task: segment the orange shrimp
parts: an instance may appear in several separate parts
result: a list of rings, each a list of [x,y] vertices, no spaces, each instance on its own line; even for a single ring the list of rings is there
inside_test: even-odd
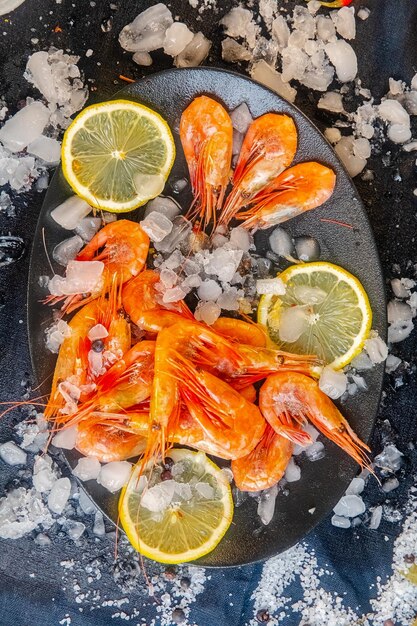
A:
[[[159,279],[159,274],[153,270],[145,270],[124,285],[122,295],[123,305],[126,311],[133,323],[143,330],[154,333],[158,332],[163,328],[171,325],[181,320],[182,316],[189,319],[194,319],[193,315],[187,306],[184,301],[167,305],[161,304],[158,300],[158,293],[155,286]]]
[[[188,215],[191,219],[199,214],[205,228],[211,220],[216,221],[216,211],[221,208],[229,178],[231,166],[233,137],[232,123],[229,115],[222,105],[208,96],[201,96],[194,99],[182,114],[180,124],[180,137],[189,171],[194,200]]]
[[[113,461],[122,461],[142,454],[146,448],[146,438],[138,434],[126,431],[109,424],[85,421],[79,424],[77,430],[77,434],[75,447],[82,455],[96,457],[99,461],[105,463]]]
[[[227,225],[239,210],[246,205],[264,188],[292,163],[297,149],[297,130],[292,118],[286,115],[274,113],[268,113],[257,118],[250,125],[244,139],[233,177],[233,187],[227,199],[220,216],[219,223]]]
[[[118,299],[114,287],[109,298],[102,297],[84,306],[69,322],[71,333],[70,337],[65,338],[60,348],[54,372],[49,400],[45,410],[45,417],[50,420],[54,419],[64,408],[67,403],[72,404],[75,411],[78,399],[82,399],[91,392],[91,383],[95,384],[96,377],[91,368],[89,361],[89,354],[92,342],[88,337],[89,332],[95,325],[102,324],[108,332],[108,336],[103,339],[103,355],[107,354],[111,358],[115,360],[128,350],[131,340],[130,327],[127,321],[119,312]],[[73,397],[74,391],[78,397]]]
[[[155,347],[155,341],[143,341],[136,344],[104,374],[97,383],[97,387],[93,394],[70,415],[60,415],[56,417],[56,424],[74,425],[89,419],[92,414],[115,412],[135,406],[140,404],[149,398],[153,379],[153,366]]]
[[[48,303],[55,304],[65,298],[62,309],[65,313],[69,313],[86,303],[109,291],[115,279],[119,286],[141,272],[145,265],[149,249],[149,238],[138,223],[123,219],[105,225],[93,238],[76,257],[76,261],[100,261],[104,263],[103,275],[98,290],[88,296],[84,294],[76,294],[68,297],[62,296],[47,298]]]
[[[302,374],[294,372],[281,372],[270,376],[262,386],[259,396],[259,406],[262,414],[276,432],[294,442],[303,445],[311,443],[311,437],[301,428],[308,420],[327,437],[341,448],[363,467],[369,467],[369,459],[366,453],[370,451],[368,446],[359,439],[335,405],[319,388],[317,381]]]
[[[242,225],[246,228],[257,228],[264,229],[284,222],[300,214],[318,207],[328,200],[332,195],[336,181],[336,176],[332,169],[315,162],[306,162],[294,166],[284,171],[274,180],[251,200],[249,208],[234,215],[237,219],[244,220]]]
[[[173,357],[171,364],[173,375],[178,379],[180,395],[186,406],[189,413],[201,427],[205,434],[207,439],[215,441],[224,451],[223,458],[236,459],[249,453],[256,445],[262,436],[265,428],[265,422],[257,406],[250,402],[228,384],[206,371],[196,367],[181,355],[177,354]]]
[[[216,332],[242,344],[258,347],[266,347],[266,334],[262,327],[254,323],[249,323],[239,319],[224,317],[220,317],[213,323],[212,327]]]
[[[271,487],[277,483],[283,476],[286,468],[293,452],[293,444],[286,438],[275,432],[271,426],[267,424],[263,436],[256,446],[248,455],[232,461],[231,467],[236,485],[242,491],[260,491]]]

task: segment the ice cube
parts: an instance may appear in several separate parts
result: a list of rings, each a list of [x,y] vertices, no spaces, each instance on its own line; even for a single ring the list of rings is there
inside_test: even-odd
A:
[[[184,49],[193,39],[194,35],[183,22],[174,22],[166,31],[163,45],[164,51],[167,54],[174,57],[180,54]]]
[[[351,136],[343,136],[337,144],[335,148],[336,153],[342,161],[351,177],[354,177],[363,171],[367,163],[366,159],[360,157],[354,154],[355,139]]]
[[[196,320],[202,321],[208,325],[211,325],[217,320],[221,313],[221,309],[219,305],[212,301],[206,302],[200,301],[196,307],[194,315]]]
[[[384,362],[388,355],[388,349],[385,343],[378,335],[374,335],[365,341],[365,345],[364,348],[373,364]]]
[[[74,260],[77,255],[84,246],[84,241],[78,234],[72,237],[64,240],[57,244],[54,248],[52,254],[54,260],[60,265],[66,267],[69,261]]]
[[[388,129],[387,134],[388,138],[393,142],[399,144],[403,144],[407,142],[411,139],[412,135],[410,127],[406,125],[402,124],[391,124]]]
[[[222,41],[222,59],[227,62],[231,63],[235,63],[243,61],[249,61],[252,57],[251,52],[243,45],[228,36],[227,38]]]
[[[182,265],[184,261],[184,257],[183,256],[179,250],[175,250],[169,257],[167,257],[163,263],[164,268],[170,269],[173,270],[178,268]]]
[[[195,275],[190,275],[185,278],[181,284],[182,289],[188,293],[191,289],[200,287],[202,281],[199,275],[197,274],[193,274]]]
[[[49,511],[43,502],[40,494],[33,489],[28,490],[22,487],[18,488],[8,492],[6,496],[0,499],[0,537],[6,539],[17,539],[33,531],[40,525],[45,529],[50,528],[54,521]]]
[[[350,520],[346,517],[345,517],[338,515],[333,515],[331,519],[331,524],[336,527],[345,529],[350,528],[351,524]]]
[[[375,457],[374,462],[376,466],[388,471],[395,472],[401,467],[403,454],[392,444],[387,444],[384,448],[380,454]]]
[[[187,187],[188,183],[187,179],[184,178],[176,180],[171,185],[173,193],[178,194],[182,191]]]
[[[319,388],[328,396],[333,399],[338,399],[345,393],[348,381],[346,375],[341,371],[337,371],[329,366],[325,366],[322,370],[319,381]]]
[[[276,498],[278,493],[278,489],[277,485],[275,485],[268,490],[264,490],[261,494],[257,510],[257,512],[263,524],[267,525],[271,522],[274,515],[275,509]]]
[[[238,249],[244,252],[248,252],[250,248],[251,244],[250,236],[247,230],[241,227],[236,227],[230,230],[230,243]]]
[[[71,230],[75,229],[82,219],[86,217],[91,211],[90,205],[78,196],[75,195],[68,198],[51,212],[51,217],[63,228],[67,230]]]
[[[294,306],[292,307],[284,308],[280,314],[279,327],[279,336],[281,341],[291,343],[297,341],[304,332],[308,329],[309,325],[306,310],[304,306]]]
[[[192,230],[192,226],[191,222],[181,215],[179,215],[173,219],[171,232],[160,242],[155,242],[155,247],[157,251],[167,253],[172,252],[187,240]]]
[[[56,275],[51,279],[48,285],[49,290],[52,295],[69,295],[83,293],[90,293],[99,287],[104,268],[104,264],[100,261],[77,261],[73,260],[68,262],[65,279]]]
[[[408,320],[410,321],[398,322],[390,325],[388,329],[388,343],[395,343],[400,342],[406,339],[410,335],[414,328],[413,320]]]
[[[47,535],[43,533],[39,533],[34,539],[34,542],[41,547],[45,547],[51,545],[51,540]]]
[[[132,465],[126,461],[115,461],[103,465],[98,476],[97,481],[100,484],[106,489],[112,493],[114,493],[119,490],[128,482],[131,473]]]
[[[81,537],[85,530],[85,525],[81,522],[76,521],[72,520],[68,520],[66,524],[66,529],[68,536],[71,540],[76,541]]]
[[[293,458],[291,458],[289,462],[285,471],[285,478],[289,483],[298,481],[301,477],[301,471],[300,467],[296,464]]]
[[[87,337],[91,340],[89,341],[94,342],[95,340],[104,339],[108,337],[109,333],[105,326],[101,324],[95,324],[88,332]]]
[[[342,113],[344,110],[342,95],[340,93],[332,92],[328,92],[322,96],[319,101],[317,105],[319,109],[324,109],[331,112],[338,113]]]
[[[333,510],[336,515],[351,518],[358,516],[365,512],[366,508],[364,503],[361,497],[357,495],[353,494],[349,495],[343,496]]]
[[[203,482],[197,482],[194,486],[195,489],[199,495],[206,499],[213,499],[214,495],[214,489],[209,483]]]
[[[200,32],[196,33],[191,41],[175,59],[174,63],[178,68],[185,67],[195,67],[201,64],[205,60],[209,53],[212,43]]]
[[[293,285],[292,291],[297,301],[302,304],[311,305],[309,306],[321,304],[328,297],[328,293],[322,289],[318,287],[313,287],[305,285]]]
[[[164,3],[158,3],[142,12],[129,24],[124,27],[119,36],[119,41],[122,48],[131,52],[149,52],[163,47],[167,29],[173,24],[172,14]]]
[[[403,298],[401,299],[407,298],[410,296],[410,292],[409,288],[406,287],[401,279],[396,278],[391,280],[391,287],[393,291],[395,296],[398,298]]]
[[[391,373],[395,371],[401,363],[401,359],[391,354],[387,357],[386,361],[386,365],[385,370],[387,373]]]
[[[187,501],[191,500],[192,496],[192,492],[191,487],[188,483],[176,482],[175,483],[175,494],[177,497],[178,495],[181,500]]]
[[[81,219],[75,228],[76,234],[80,236],[85,242],[89,242],[94,236],[101,227],[102,223],[102,219],[95,217],[86,217]]]
[[[284,82],[282,75],[269,65],[262,59],[252,65],[250,72],[251,77],[255,80],[268,87],[290,102],[294,102],[297,91],[289,85],[288,82]]]
[[[135,52],[132,58],[133,62],[141,66],[151,66],[153,61],[151,55],[147,52]]]
[[[176,286],[165,291],[162,299],[165,304],[171,303],[178,302],[184,299],[187,294],[180,286]]]
[[[66,505],[70,495],[71,489],[71,485],[70,480],[66,477],[60,478],[54,483],[50,492],[48,496],[48,507],[53,513],[58,514],[62,513]]]
[[[166,481],[159,483],[148,489],[143,494],[141,500],[141,506],[149,510],[154,513],[160,513],[166,510],[170,504],[174,496],[177,483],[173,480],[166,480]]]
[[[56,164],[60,162],[61,146],[60,142],[55,139],[41,135],[40,135],[27,146],[27,152],[32,155],[40,159],[49,165]]]
[[[340,10],[331,12],[330,15],[333,21],[337,31],[343,38],[348,40],[355,39],[356,33],[355,15],[355,11],[353,7],[344,6]]]
[[[145,218],[150,214],[154,212],[161,213],[171,221],[181,212],[181,208],[172,198],[163,196],[158,196],[152,200],[147,203],[144,215]]]
[[[410,116],[398,100],[388,99],[382,102],[378,107],[378,113],[381,118],[385,121],[395,124],[403,125],[409,128],[410,124]]]
[[[273,231],[269,237],[269,244],[272,251],[276,254],[285,258],[289,257],[293,254],[294,246],[293,241],[291,237],[286,230],[281,227],[276,227]]]
[[[71,450],[75,447],[77,436],[77,425],[66,428],[61,428],[53,438],[51,442],[55,447],[63,449]]]
[[[369,524],[369,528],[373,530],[377,530],[379,528],[382,517],[382,514],[383,510],[382,506],[378,506],[373,509],[370,522]]]
[[[213,279],[209,279],[203,281],[197,291],[198,297],[202,300],[211,301],[215,301],[221,295],[222,291],[221,287]]]
[[[322,459],[325,455],[325,450],[323,442],[316,441],[316,442],[309,446],[305,448],[306,455],[311,462],[314,462]]]
[[[160,275],[160,281],[165,289],[170,289],[175,286],[178,280],[178,276],[173,270],[168,268],[165,268],[161,270]]]
[[[27,454],[11,440],[0,445],[0,458],[7,464],[12,466],[19,465],[25,465],[27,460]]]
[[[351,366],[355,369],[359,371],[364,371],[372,369],[374,365],[368,355],[363,351],[351,361]]]
[[[224,310],[233,311],[239,311],[240,300],[243,296],[244,292],[241,290],[239,290],[235,287],[229,287],[225,286],[223,292],[217,300],[217,304]]]
[[[369,19],[368,18],[371,12],[369,8],[365,7],[361,7],[363,8],[360,8],[357,14],[360,19],[363,20]]]
[[[355,79],[358,70],[356,54],[351,46],[344,40],[338,40],[334,42],[327,43],[325,47],[325,51],[331,62],[335,67],[337,76],[340,82],[346,83]]]
[[[309,38],[314,38],[316,30],[316,22],[314,18],[311,14],[306,7],[297,5],[294,9],[293,14],[293,23],[294,29],[300,31],[305,34]]]
[[[186,259],[184,263],[183,269],[185,274],[188,276],[194,275],[198,275],[201,270],[201,265],[200,267],[199,263],[192,259]]]
[[[152,211],[140,222],[141,227],[148,235],[152,242],[160,242],[173,230],[173,224],[171,220],[160,212]]]
[[[382,490],[386,493],[388,493],[394,490],[399,487],[399,482],[397,478],[396,477],[392,477],[385,481],[382,485]]]
[[[40,102],[34,101],[24,107],[6,122],[0,130],[0,140],[6,148],[13,152],[20,152],[41,135],[49,121],[50,111]]]
[[[80,479],[82,482],[89,480],[97,479],[100,473],[101,465],[97,458],[93,457],[83,457],[79,459],[76,467],[72,471],[73,475]]]
[[[86,515],[90,515],[96,511],[96,507],[92,501],[87,495],[84,489],[80,489],[79,496],[79,504],[82,510]]]
[[[359,477],[354,477],[356,478],[353,478],[347,489],[345,493],[345,495],[358,495],[362,493],[364,489],[365,485],[365,482],[363,478]]]
[[[104,536],[105,534],[105,530],[104,519],[102,514],[100,510],[96,510],[93,528],[93,533],[97,536]]]
[[[42,493],[50,491],[58,477],[56,472],[53,466],[51,457],[45,454],[41,456],[39,455],[35,457],[33,472],[33,485],[38,492]]]
[[[274,20],[272,24],[272,35],[275,39],[277,41],[278,45],[281,50],[287,47],[289,38],[290,32],[287,22],[283,16],[279,14]]]
[[[299,236],[294,239],[294,244],[296,253],[299,260],[306,262],[310,262],[318,260],[321,252],[319,242],[315,238],[308,236]]]
[[[48,102],[57,102],[57,95],[52,73],[52,69],[49,60],[49,54],[45,51],[39,51],[30,55],[26,67],[26,72],[30,74],[29,79],[45,97]]]

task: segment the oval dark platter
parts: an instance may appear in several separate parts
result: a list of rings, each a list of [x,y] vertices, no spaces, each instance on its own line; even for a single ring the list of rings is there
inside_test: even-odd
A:
[[[164,193],[172,195],[172,182],[188,175],[180,143],[178,129],[181,113],[195,96],[205,94],[218,98],[230,111],[242,102],[247,103],[254,118],[270,111],[283,112],[292,116],[298,128],[299,141],[295,162],[316,160],[332,167],[338,176],[334,195],[325,205],[285,224],[285,228],[294,236],[309,234],[317,238],[321,246],[321,259],[341,265],[360,279],[368,293],[374,316],[373,326],[384,338],[386,331],[384,282],[376,245],[364,207],[352,181],[330,146],[317,129],[298,109],[268,89],[243,76],[222,70],[202,67],[198,68],[169,70],[152,75],[126,87],[114,96],[139,101],[158,111],[168,122],[173,131],[177,149],[177,157]],[[325,441],[325,457],[312,463],[302,455],[296,460],[301,467],[301,480],[288,485],[288,494],[278,493],[273,521],[267,526],[263,527],[256,512],[257,502],[251,497],[235,510],[234,522],[224,538],[214,551],[195,563],[204,566],[224,567],[240,565],[268,558],[287,549],[300,540],[318,524],[332,509],[357,471],[357,465],[332,443]],[[47,295],[38,283],[39,275],[52,275],[44,249],[44,237],[49,254],[58,242],[71,235],[56,224],[50,216],[51,211],[72,193],[59,167],[48,189],[39,218],[33,244],[28,289],[28,331],[33,368],[38,381],[45,381],[42,392],[47,394],[56,357],[46,350],[44,330],[52,321],[51,309],[39,302]],[[359,436],[365,441],[369,439],[375,422],[382,387],[383,369],[381,364],[365,375],[370,390],[350,398],[343,406],[343,412]],[[82,485],[100,509],[114,522],[117,518],[117,495],[111,495],[93,480]],[[265,248],[268,231],[257,233],[256,242],[258,252]],[[75,451],[65,453],[66,460],[72,468],[80,457]],[[188,191],[178,197],[186,210],[191,199]],[[354,228],[347,228],[332,222],[324,222],[322,218],[350,224]],[[140,209],[125,217],[137,220],[142,213]],[[57,273],[62,273],[62,267],[53,266]]]

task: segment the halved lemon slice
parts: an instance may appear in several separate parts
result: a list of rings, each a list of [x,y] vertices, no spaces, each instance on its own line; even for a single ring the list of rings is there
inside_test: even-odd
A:
[[[115,212],[125,212],[142,205],[162,192],[175,158],[175,144],[167,122],[157,113],[145,106],[135,102],[122,100],[114,100],[93,105],[86,108],[77,116],[65,133],[62,146],[62,165],[64,176],[75,192],[93,207]]]
[[[167,478],[167,471],[161,466],[145,471],[140,477],[140,466],[136,468],[128,484],[122,491],[119,502],[119,512],[122,525],[130,541],[136,550],[145,556],[158,562],[175,564],[195,560],[212,551],[220,541],[231,524],[233,513],[233,502],[230,486],[224,473],[202,452],[194,452],[187,449],[172,449],[169,454],[173,464]]]
[[[371,329],[372,319],[372,312],[367,294],[358,279],[341,267],[325,262],[315,262],[291,266],[278,276],[286,284],[286,292],[284,296],[265,295],[261,297],[258,309],[258,322],[266,327],[270,340],[281,349],[292,353],[303,354],[315,354],[336,369],[341,369],[360,353]]]

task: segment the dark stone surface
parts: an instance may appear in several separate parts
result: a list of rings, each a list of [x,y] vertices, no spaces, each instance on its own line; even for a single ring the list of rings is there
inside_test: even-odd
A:
[[[7,20],[0,16],[0,90],[13,112],[19,100],[36,93],[22,77],[28,54],[53,45],[81,55],[80,65],[94,90],[90,100],[107,98],[124,84],[117,77],[122,74],[135,78],[171,66],[171,60],[156,52],[154,67],[139,69],[120,48],[117,39],[118,31],[140,11],[153,3],[130,0],[116,2],[120,10],[110,10],[109,2],[99,0],[93,9],[87,0],[63,1],[61,5],[52,0],[27,0]],[[124,624],[120,619],[109,619],[114,609],[102,608],[94,612],[79,613],[73,591],[62,579],[61,559],[101,556],[112,553],[111,539],[96,545],[95,540],[83,540],[81,550],[75,550],[72,543],[55,541],[52,548],[39,549],[30,537],[18,542],[1,542],[1,568],[0,621],[3,626],[31,626],[35,623],[55,624],[70,612],[73,626]],[[372,184],[355,178],[355,183],[368,211],[387,280],[397,274],[394,264],[399,266],[398,275],[414,277],[416,261],[416,200],[412,193],[416,183],[415,155],[402,153],[399,148],[387,142],[381,146],[381,154],[370,159],[369,166],[376,173]],[[368,20],[357,24],[358,32],[354,45],[359,57],[359,73],[363,83],[378,97],[387,92],[389,75],[409,82],[417,68],[417,50],[415,43],[417,8],[414,0],[367,0],[364,4],[373,10]],[[336,532],[327,519],[309,538],[310,545],[337,571],[330,589],[347,590],[347,602],[364,612],[369,610],[369,585],[377,574],[383,578],[390,573],[392,542],[401,525],[383,522],[379,533],[373,533],[364,527],[344,533]],[[22,380],[27,381],[31,376],[25,327],[28,260],[27,254],[21,261],[0,269],[0,393],[2,400],[16,400],[23,396]],[[410,364],[399,381],[399,373],[386,377],[384,398],[380,410],[380,420],[389,419],[393,427],[397,445],[407,456],[402,478],[402,488],[388,495],[387,500],[398,507],[406,502],[406,489],[412,482],[416,466],[415,454],[409,452],[409,444],[416,441],[416,330],[407,341],[394,347],[393,352]],[[250,596],[260,573],[260,568],[247,567],[220,572],[213,577],[193,612],[193,619],[201,626],[215,623],[242,626],[252,614]],[[16,218],[1,217],[0,234],[20,235],[30,249],[43,195],[31,192],[18,197]],[[208,10],[199,22],[186,0],[178,0],[170,5],[194,30],[200,29],[215,42],[207,64],[226,67],[220,58],[218,17],[227,11],[232,3],[222,1],[215,21]],[[296,103],[322,130],[328,123],[328,118],[314,108],[319,96],[301,89]],[[156,609],[146,609],[139,578],[137,588],[131,595],[131,604],[143,608],[143,616],[150,620]],[[0,426],[0,441],[10,438],[10,426],[21,418],[17,410],[13,416],[3,416]],[[382,503],[385,498],[376,484],[367,490],[368,504]],[[1,463],[0,490],[9,485],[16,474]],[[114,582],[110,573],[99,583],[103,593],[114,594]],[[112,16],[112,31],[103,34],[99,24]],[[383,444],[380,428],[374,435],[374,448],[377,453]],[[85,572],[79,571],[77,575],[83,589],[88,588]],[[226,590],[233,593],[234,608],[224,598]],[[299,617],[287,621],[288,626],[298,626]],[[95,52],[89,59],[83,56],[89,47]],[[32,37],[40,38],[37,45],[29,43]],[[386,154],[385,167],[380,156]],[[57,25],[63,32],[53,32]],[[287,7],[294,2],[282,2]]]

